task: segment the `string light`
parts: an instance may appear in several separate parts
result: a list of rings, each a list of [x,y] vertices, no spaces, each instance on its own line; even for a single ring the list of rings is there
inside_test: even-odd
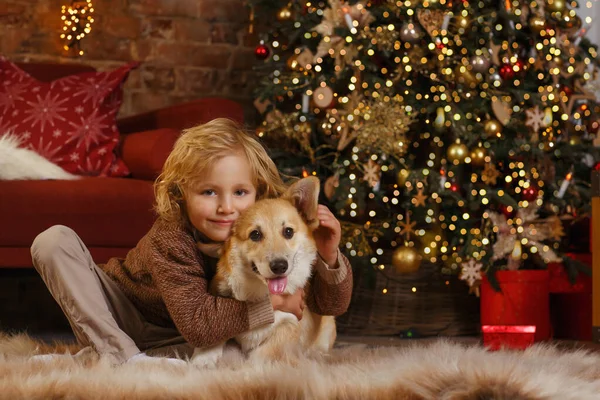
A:
[[[80,41],[91,32],[94,21],[93,15],[94,11],[93,5],[91,0],[73,0],[69,6],[63,5],[61,10],[63,25],[62,32],[60,36],[66,43],[63,47],[65,51],[75,50],[78,55],[82,56],[84,52],[81,48]]]

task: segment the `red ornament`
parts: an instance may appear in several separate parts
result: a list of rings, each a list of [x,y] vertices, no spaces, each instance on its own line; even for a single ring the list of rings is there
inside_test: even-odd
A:
[[[456,183],[452,183],[449,189],[454,192],[458,192],[459,188],[457,184]]]
[[[597,161],[593,167],[594,170],[596,171],[600,171],[600,160],[598,163]]]
[[[567,86],[563,85],[561,85],[561,91],[563,91],[566,96],[569,97],[573,94],[573,90]]]
[[[266,60],[269,56],[270,52],[269,48],[262,41],[255,49],[255,55],[258,59],[262,60]]]
[[[527,188],[522,190],[522,198],[527,201],[531,202],[536,200],[538,197],[539,189],[536,187],[530,186]]]
[[[596,120],[591,120],[591,119],[586,122],[586,124],[587,132],[590,134],[597,134],[599,130],[600,126],[600,121]]]
[[[438,42],[436,45],[437,49],[441,49],[440,50],[445,48],[446,47],[442,42]]]
[[[522,59],[518,58],[516,62],[515,63],[515,67],[517,67],[518,73],[521,75],[525,73],[525,68],[526,66]],[[514,72],[514,67],[513,70]]]
[[[506,205],[502,204],[499,207],[499,211],[508,219],[512,218],[516,214],[516,210],[515,209],[511,207],[510,208]]]
[[[506,63],[501,66],[499,73],[502,79],[507,80],[513,79],[515,76],[515,72],[512,65]]]

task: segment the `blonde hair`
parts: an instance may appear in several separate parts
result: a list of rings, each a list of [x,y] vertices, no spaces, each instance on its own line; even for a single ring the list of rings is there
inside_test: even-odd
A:
[[[161,173],[154,183],[155,209],[159,216],[167,220],[182,223],[187,223],[183,203],[186,190],[198,181],[199,175],[221,158],[240,150],[246,157],[251,167],[255,186],[257,190],[257,199],[277,197],[283,193],[286,187],[283,182],[277,168],[261,144],[254,138],[247,134],[239,124],[226,118],[217,118],[207,123],[184,130],[176,142],[173,149],[166,160]]]

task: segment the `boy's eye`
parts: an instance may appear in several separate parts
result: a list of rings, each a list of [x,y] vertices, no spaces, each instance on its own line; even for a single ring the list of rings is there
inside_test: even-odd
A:
[[[284,227],[283,234],[284,238],[289,239],[291,239],[292,238],[294,234],[294,230],[292,228],[288,227],[286,227],[285,229]]]
[[[262,233],[258,230],[254,230],[250,233],[249,237],[251,241],[257,242],[261,240],[263,236],[262,237]]]

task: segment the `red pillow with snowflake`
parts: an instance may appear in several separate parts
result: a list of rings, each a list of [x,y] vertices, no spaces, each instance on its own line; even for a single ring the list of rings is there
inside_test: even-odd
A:
[[[0,135],[11,132],[22,140],[22,146],[30,148],[67,171],[75,174],[94,176],[124,176],[129,174],[127,167],[115,152],[118,146],[120,136],[116,123],[116,116],[121,105],[123,96],[122,87],[130,71],[137,67],[140,63],[131,63],[112,71],[83,73],[66,77],[49,82],[40,82],[6,59],[0,57]]]

